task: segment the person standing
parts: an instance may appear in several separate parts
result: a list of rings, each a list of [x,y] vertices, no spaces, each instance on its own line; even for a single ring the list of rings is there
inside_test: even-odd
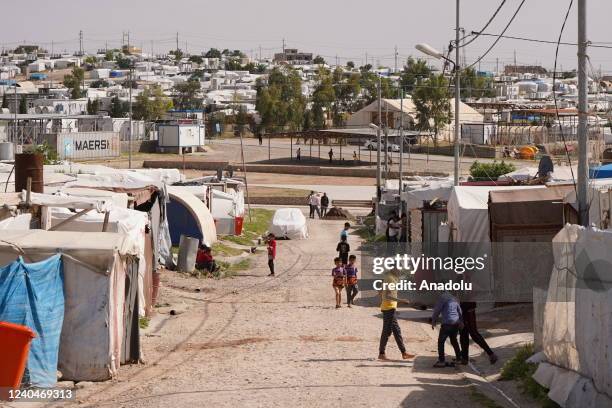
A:
[[[330,148],[329,152],[328,153],[329,159],[329,163],[332,163],[334,154],[333,149],[334,148]]]
[[[461,357],[461,364],[468,364],[469,360],[469,337],[485,351],[489,358],[490,364],[494,364],[498,361],[498,357],[491,349],[485,340],[479,332],[477,327],[476,310],[477,305],[476,302],[461,302],[460,305],[463,317],[464,326],[460,333]]]
[[[333,280],[332,285],[334,289],[335,295],[336,305],[336,309],[341,307],[341,298],[342,290],[346,283],[346,273],[344,268],[339,257],[334,258],[335,267],[332,270],[332,274]]]
[[[392,290],[386,289],[380,292],[381,300],[380,308],[383,315],[383,326],[380,339],[378,359],[384,361],[389,359],[386,356],[386,347],[389,337],[393,334],[397,345],[402,355],[402,359],[413,359],[415,355],[408,353],[405,347],[399,324],[396,316],[396,312],[398,301],[397,294],[397,290]],[[394,270],[388,273],[384,283],[397,283],[399,280],[398,271]]]
[[[342,237],[340,242],[337,245],[336,251],[337,251],[342,262],[343,267],[344,266],[348,264],[349,255],[350,251],[350,246],[347,241],[346,237]]]
[[[396,212],[394,210],[391,217],[388,221],[388,239],[387,237],[388,242],[398,242],[399,237],[401,228],[401,223],[399,218]]]
[[[432,315],[431,321],[432,331],[435,327],[439,316],[441,316],[442,322],[438,338],[438,360],[434,365],[435,368],[454,366],[454,364],[445,362],[445,353],[444,348],[446,339],[450,339],[450,341],[455,353],[457,362],[461,360],[461,351],[457,339],[458,332],[463,328],[461,307],[456,299],[449,293],[445,292],[441,296],[434,308]]]
[[[261,133],[259,133],[258,136],[259,145],[262,146],[263,144],[263,137]]]
[[[320,202],[321,204],[321,218],[325,217],[326,216],[329,205],[329,198],[326,194],[324,192]]]
[[[314,191],[311,191],[307,199],[308,201],[309,208],[310,212],[309,213],[309,217],[314,220],[315,210],[315,209],[317,205],[317,200],[316,195]]]
[[[314,199],[315,207],[315,211],[320,220],[321,218],[321,209],[320,211],[321,203],[321,197],[318,193],[314,195],[315,201]]]
[[[298,161],[301,161],[301,147],[297,149],[296,153],[296,157]]]
[[[267,238],[267,246],[268,260],[268,264],[270,272],[269,276],[275,276],[275,267],[274,263],[276,256],[276,250],[277,244],[275,239],[275,235],[272,233],[270,233]]]
[[[358,156],[356,151],[353,151],[353,164],[356,165],[358,164]]]
[[[356,255],[350,255],[348,261],[348,265],[345,266],[345,270],[347,279],[346,287],[347,299],[347,305],[350,309],[353,303],[354,305],[354,297],[358,294],[359,290],[357,284],[358,279],[357,278],[358,270],[356,264]]]

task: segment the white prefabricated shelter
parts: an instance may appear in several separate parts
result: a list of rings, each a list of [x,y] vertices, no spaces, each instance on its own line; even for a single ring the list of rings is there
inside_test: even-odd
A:
[[[274,215],[269,228],[269,232],[274,234],[277,238],[298,239],[304,239],[308,238],[308,231],[305,217],[301,210],[297,208],[282,208],[275,211]]]
[[[447,205],[448,215],[448,222],[452,236],[452,241],[457,242],[468,242],[475,243],[490,242],[488,204],[490,191],[524,189],[528,189],[547,188],[544,186],[522,186],[518,187],[502,186],[455,186],[452,191]]]
[[[21,254],[26,262],[42,261],[59,252],[63,254],[65,310],[59,352],[58,368],[66,380],[85,381],[100,381],[113,378],[121,362],[131,358],[128,354],[137,353],[137,349],[127,350],[127,342],[139,340],[131,336],[135,317],[127,314],[126,306],[130,308],[134,304],[126,301],[126,289],[133,294],[134,284],[129,278],[133,276],[128,241],[124,235],[116,233],[31,230],[3,230],[0,245],[0,264],[5,265],[11,263]],[[136,316],[135,321],[137,331],[138,320]]]
[[[196,148],[205,145],[205,126],[198,124],[165,124],[158,126],[158,145],[160,149],[171,149]]]

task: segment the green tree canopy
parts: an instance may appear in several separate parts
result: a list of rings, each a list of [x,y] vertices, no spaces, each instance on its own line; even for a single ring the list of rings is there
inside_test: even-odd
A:
[[[269,132],[285,129],[296,130],[300,129],[303,124],[303,117],[306,106],[306,101],[302,93],[302,83],[299,74],[293,69],[289,67],[275,68],[270,72],[267,81],[260,78],[258,79],[256,84],[257,96],[256,108],[260,115],[262,129]]]
[[[174,90],[173,102],[175,107],[182,110],[195,109],[202,109],[202,99],[200,96],[200,82],[197,80],[189,80],[175,85]]]
[[[129,102],[125,101],[122,101],[116,96],[111,99],[110,116],[114,118],[122,118],[126,117],[129,111]]]
[[[322,56],[318,55],[313,59],[313,63],[318,65],[322,65],[327,63],[326,62],[324,58]]]
[[[355,68],[355,63],[352,61],[348,61],[346,64],[347,67],[351,69]]]
[[[97,115],[100,107],[100,102],[97,98],[92,101],[91,99],[88,99],[87,104],[87,113],[90,115]]]
[[[206,52],[205,57],[208,58],[216,58],[220,59],[222,56],[221,51],[215,48],[211,48],[210,50]]]
[[[473,68],[468,68],[461,73],[461,98],[470,98],[495,97],[495,91],[493,88],[493,79],[485,76],[479,76]]]
[[[400,82],[405,92],[410,94],[414,92],[415,86],[428,78],[432,72],[431,68],[428,65],[426,60],[420,59],[414,59],[413,57],[409,57],[400,76]]]
[[[161,119],[165,113],[173,107],[173,102],[169,97],[165,96],[160,86],[154,85],[155,86],[148,87],[140,94],[136,98],[136,102],[133,107],[133,117],[138,120],[152,121]]]
[[[82,97],[81,85],[84,79],[84,70],[78,67],[73,67],[72,73],[64,76],[63,84],[71,90],[71,99],[77,99]]]
[[[189,61],[197,64],[201,64],[205,61],[203,61],[203,57],[199,55],[193,55],[189,57]]]
[[[417,87],[413,93],[413,99],[417,113],[417,126],[419,130],[434,131],[434,144],[437,144],[437,137],[440,129],[450,123],[451,114],[449,101],[450,95],[448,81],[442,74],[431,74],[427,80],[423,82],[422,86]]]

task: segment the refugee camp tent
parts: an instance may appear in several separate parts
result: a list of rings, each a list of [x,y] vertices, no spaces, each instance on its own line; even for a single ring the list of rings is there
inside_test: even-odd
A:
[[[304,239],[308,238],[308,231],[305,217],[301,210],[296,208],[282,208],[275,211],[269,228],[269,232],[280,238],[295,239]]]
[[[217,239],[217,234],[214,219],[205,204],[194,195],[180,187],[168,186],[169,201],[167,205],[168,217],[171,241],[173,245],[179,245],[181,234],[198,239],[210,247]]]
[[[489,192],[498,190],[530,189],[547,188],[544,186],[522,186],[518,187],[500,186],[455,186],[452,191],[447,205],[448,213],[448,223],[451,229],[452,241],[459,242],[490,242],[489,233],[489,217],[488,210]]]
[[[405,208],[408,213],[411,209],[421,208],[423,205],[423,201],[431,201],[435,199],[442,201],[448,201],[450,197],[453,185],[453,182],[449,180],[443,181],[433,181],[423,184],[419,184],[418,186],[410,187],[401,196],[402,201],[405,202]]]
[[[4,230],[0,243],[0,265],[8,265],[21,255],[26,263],[44,261],[57,254],[61,254],[64,279],[64,293],[65,301],[63,323],[60,341],[58,367],[66,380],[83,381],[96,381],[107,380],[115,375],[121,361],[139,360],[139,337],[131,334],[138,333],[137,302],[137,269],[134,254],[129,251],[133,246],[125,235],[116,233],[51,231],[38,230],[20,231]]]
[[[535,331],[542,330],[543,351],[547,360],[539,366],[534,376],[539,383],[549,389],[549,397],[563,407],[573,408],[584,407],[612,407],[612,361],[610,329],[612,325],[612,298],[609,294],[612,286],[612,270],[609,266],[612,262],[612,232],[593,229],[587,229],[574,225],[567,225],[554,239],[554,266],[549,284],[541,327],[536,326]]]
[[[590,167],[589,170],[589,176],[591,179],[595,179],[612,178],[612,164],[605,164],[605,165]]]
[[[514,171],[498,177],[499,181],[513,180],[518,181],[526,181],[535,177],[538,171],[538,167],[526,166],[527,167],[522,167]],[[573,180],[577,174],[577,166],[555,166],[550,181],[562,181]]]

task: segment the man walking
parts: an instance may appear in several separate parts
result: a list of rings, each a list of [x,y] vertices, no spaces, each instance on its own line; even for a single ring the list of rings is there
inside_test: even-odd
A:
[[[263,137],[261,133],[259,133],[258,136],[259,145],[262,146],[263,142]]]
[[[309,218],[314,219],[315,212],[317,208],[318,202],[316,195],[314,191],[311,191],[308,197],[308,203],[310,212],[309,213]]]
[[[476,313],[476,309],[477,305],[476,302],[461,302],[460,305],[463,317],[464,326],[460,333],[461,355],[461,363],[466,365],[469,361],[469,337],[485,351],[489,358],[490,363],[494,364],[498,361],[498,357],[491,349],[485,340],[479,332],[477,328]]]
[[[327,193],[323,193],[323,195],[321,198],[321,218],[322,218],[326,216],[329,204],[329,197],[325,194]]]
[[[301,159],[301,148],[298,148],[296,152],[296,158],[299,162]]]
[[[333,153],[333,148],[330,148],[329,152],[328,153],[329,159],[329,163],[331,164],[333,160],[334,152]]]

